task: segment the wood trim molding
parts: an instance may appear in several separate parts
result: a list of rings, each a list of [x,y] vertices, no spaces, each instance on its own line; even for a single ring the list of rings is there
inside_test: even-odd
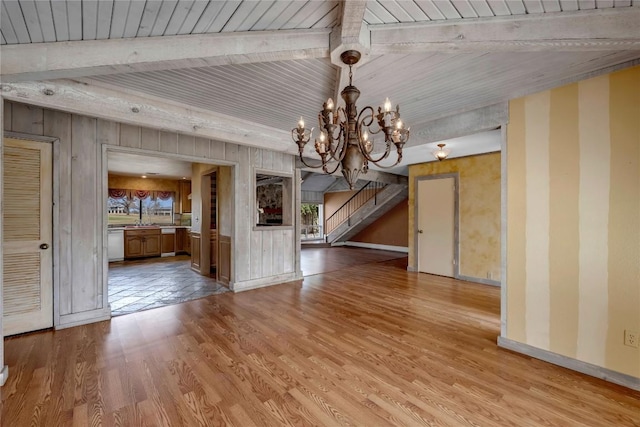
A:
[[[371,55],[377,55],[389,53],[402,54],[435,51],[474,51],[478,52],[497,51],[605,51],[640,50],[640,7],[625,7],[571,12],[565,12],[469,19],[446,20],[442,22],[433,22],[398,24],[370,25],[371,35]]]
[[[480,278],[472,277],[471,276],[459,275],[457,279],[469,282],[477,283],[487,285],[500,287],[501,286],[501,282],[496,280]]]
[[[307,29],[299,30],[258,31],[131,38],[5,45],[0,46],[1,59],[0,72],[3,82],[34,81],[142,71],[152,71],[191,67],[215,66],[219,65],[319,58],[329,57],[329,29]]]
[[[292,273],[289,273],[268,277],[244,281],[230,283],[230,289],[234,292],[240,292],[264,287],[282,284],[290,282],[302,280],[303,278],[301,272],[296,272]]]
[[[362,242],[352,241],[347,241],[345,242],[338,242],[331,245],[334,246],[348,246],[366,248],[397,252],[402,253],[408,253],[408,247],[379,244]]]
[[[3,83],[1,87],[3,97],[12,101],[31,104],[51,109],[56,109],[80,115],[100,118],[117,122],[159,129],[170,129],[174,132],[282,152],[297,153],[297,147],[289,142],[290,136],[288,132],[250,122],[210,111],[188,106],[151,96],[144,96],[107,87],[67,80],[59,80],[54,82]]]
[[[59,324],[55,325],[56,330],[97,322],[111,319],[111,309],[109,305],[108,307],[99,309],[65,315],[61,315]]]
[[[508,124],[501,127],[501,219],[501,253],[500,257],[501,261],[501,297],[500,301],[501,305],[501,335],[506,336],[508,328],[507,319],[508,298],[507,285],[507,262],[508,254],[507,250],[508,216],[508,201],[507,197],[508,185],[508,151],[507,134]]]
[[[9,373],[9,369],[7,365],[6,366],[5,364],[0,372],[0,387],[3,386],[8,378]]]
[[[640,391],[640,378],[635,377],[592,364],[575,359],[545,350],[512,340],[503,336],[499,336],[497,340],[497,346],[522,354],[575,371],[626,387],[635,390]]]
[[[501,102],[501,103],[490,105],[472,110],[459,112],[443,117],[414,125],[424,129],[416,133],[419,138],[419,144],[430,143],[496,129],[509,121],[508,110],[508,102]],[[409,146],[416,144],[406,144]]]

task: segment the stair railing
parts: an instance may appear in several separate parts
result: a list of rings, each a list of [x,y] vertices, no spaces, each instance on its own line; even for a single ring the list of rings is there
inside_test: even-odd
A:
[[[350,224],[351,218],[354,213],[373,198],[374,200],[374,205],[377,204],[377,194],[386,187],[385,183],[371,181],[357,192],[339,208],[325,221],[326,225],[326,234],[328,235],[339,226],[347,221],[349,226]]]

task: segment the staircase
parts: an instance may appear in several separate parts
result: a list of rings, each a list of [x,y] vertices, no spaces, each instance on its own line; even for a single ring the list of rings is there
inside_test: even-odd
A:
[[[408,197],[408,187],[404,184],[387,184],[371,181],[350,198],[347,202],[326,220],[327,243],[345,242],[357,234],[394,207]]]

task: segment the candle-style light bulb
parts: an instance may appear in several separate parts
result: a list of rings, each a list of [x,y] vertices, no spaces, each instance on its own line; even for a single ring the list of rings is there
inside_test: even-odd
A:
[[[403,124],[401,120],[398,119],[396,123],[396,128],[399,130],[403,128]]]
[[[388,97],[387,97],[384,104],[384,111],[386,112],[390,112],[391,110],[391,103]]]
[[[298,128],[300,129],[304,129],[304,121],[302,116],[301,116],[298,122]]]
[[[318,154],[322,154],[326,153],[326,146],[325,139],[326,141],[326,136],[324,132],[320,132],[319,136],[316,141],[315,146],[318,153]]]
[[[364,142],[367,142],[369,138],[368,133],[365,129],[363,133],[362,132],[362,137]]]
[[[333,98],[328,98],[326,105],[326,108],[332,110],[334,107],[334,103],[332,99]]]

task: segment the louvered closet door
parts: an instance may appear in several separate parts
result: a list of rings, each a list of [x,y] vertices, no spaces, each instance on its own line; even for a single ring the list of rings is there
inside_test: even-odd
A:
[[[3,150],[3,285],[3,336],[11,335],[51,327],[53,322],[52,221],[52,144],[5,138]]]

